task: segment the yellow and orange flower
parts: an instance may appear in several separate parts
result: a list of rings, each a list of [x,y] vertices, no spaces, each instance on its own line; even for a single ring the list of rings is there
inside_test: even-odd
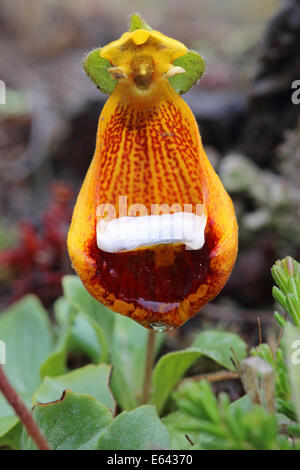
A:
[[[142,27],[125,34],[119,39],[93,53],[99,60],[99,70],[103,63],[108,64],[107,72],[113,84],[113,90],[102,111],[99,121],[95,153],[76,203],[68,238],[68,247],[73,266],[90,294],[114,311],[126,315],[148,328],[160,329],[178,327],[195,314],[222,289],[230,274],[236,258],[238,229],[232,202],[204,152],[196,121],[190,109],[174,89],[169,78],[186,71],[175,63],[177,59],[186,55],[188,51],[184,45],[155,31]],[[191,249],[185,249],[188,243],[185,239],[171,240],[147,238],[148,234],[142,234],[143,243],[134,246],[128,233],[119,245],[109,238],[113,232],[105,239],[105,229],[99,230],[104,214],[99,212],[99,207],[113,206],[116,211],[115,230],[120,231],[123,218],[121,203],[123,197],[131,211],[128,215],[136,224],[134,229],[146,230],[145,221],[167,219],[147,219],[147,214],[153,214],[153,206],[157,209],[156,217],[162,217],[171,206],[173,214],[184,212],[183,207],[192,206],[191,213],[196,216],[195,207],[200,205],[203,209],[200,231],[189,238],[197,241]]]

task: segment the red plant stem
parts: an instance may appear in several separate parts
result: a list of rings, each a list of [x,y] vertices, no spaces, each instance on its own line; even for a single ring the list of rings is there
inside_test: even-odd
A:
[[[36,445],[40,450],[52,450],[48,443],[45,439],[40,430],[37,424],[34,420],[31,414],[27,408],[24,402],[19,396],[12,386],[7,378],[2,366],[0,364],[0,389],[3,394],[8,402],[13,408]]]

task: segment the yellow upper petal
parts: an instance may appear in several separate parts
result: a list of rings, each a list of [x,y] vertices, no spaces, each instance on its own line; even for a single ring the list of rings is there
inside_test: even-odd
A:
[[[114,41],[101,49],[100,55],[110,61],[113,67],[120,67],[130,82],[137,84],[140,82],[136,80],[136,75],[140,75],[145,74],[145,68],[148,70],[149,80],[143,80],[141,88],[146,88],[145,83],[149,86],[151,82],[156,80],[168,72],[174,60],[187,52],[187,47],[180,42],[164,35],[157,31],[137,30],[130,33],[128,32],[124,33],[119,40]],[[137,60],[140,64],[141,71],[136,69]],[[149,67],[149,61],[153,62],[153,67]],[[145,63],[142,61],[145,57]]]

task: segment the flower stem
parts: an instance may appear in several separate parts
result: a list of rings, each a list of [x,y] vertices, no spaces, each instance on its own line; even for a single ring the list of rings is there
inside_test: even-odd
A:
[[[147,345],[146,357],[145,364],[145,370],[143,387],[142,398],[142,403],[144,404],[148,403],[151,391],[152,375],[153,366],[154,362],[155,337],[155,332],[150,330],[149,332],[148,330]]]
[[[40,430],[37,424],[34,420],[31,414],[27,408],[24,402],[17,393],[7,378],[5,372],[0,364],[0,390],[3,394],[8,402],[13,408],[36,445],[40,450],[52,450],[48,443],[45,439]]]

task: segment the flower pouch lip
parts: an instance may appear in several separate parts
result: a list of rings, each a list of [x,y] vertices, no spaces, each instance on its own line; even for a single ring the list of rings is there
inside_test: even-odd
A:
[[[68,247],[73,266],[90,294],[116,312],[126,315],[148,328],[163,329],[178,327],[195,314],[222,289],[230,274],[236,258],[238,229],[233,206],[230,198],[208,160],[203,148],[196,121],[190,109],[179,95],[188,90],[202,75],[205,67],[202,57],[179,42],[151,29],[138,15],[133,15],[130,30],[118,40],[91,52],[84,60],[84,70],[100,90],[110,95],[102,111],[99,121],[95,153],[76,203],[68,238]]]

